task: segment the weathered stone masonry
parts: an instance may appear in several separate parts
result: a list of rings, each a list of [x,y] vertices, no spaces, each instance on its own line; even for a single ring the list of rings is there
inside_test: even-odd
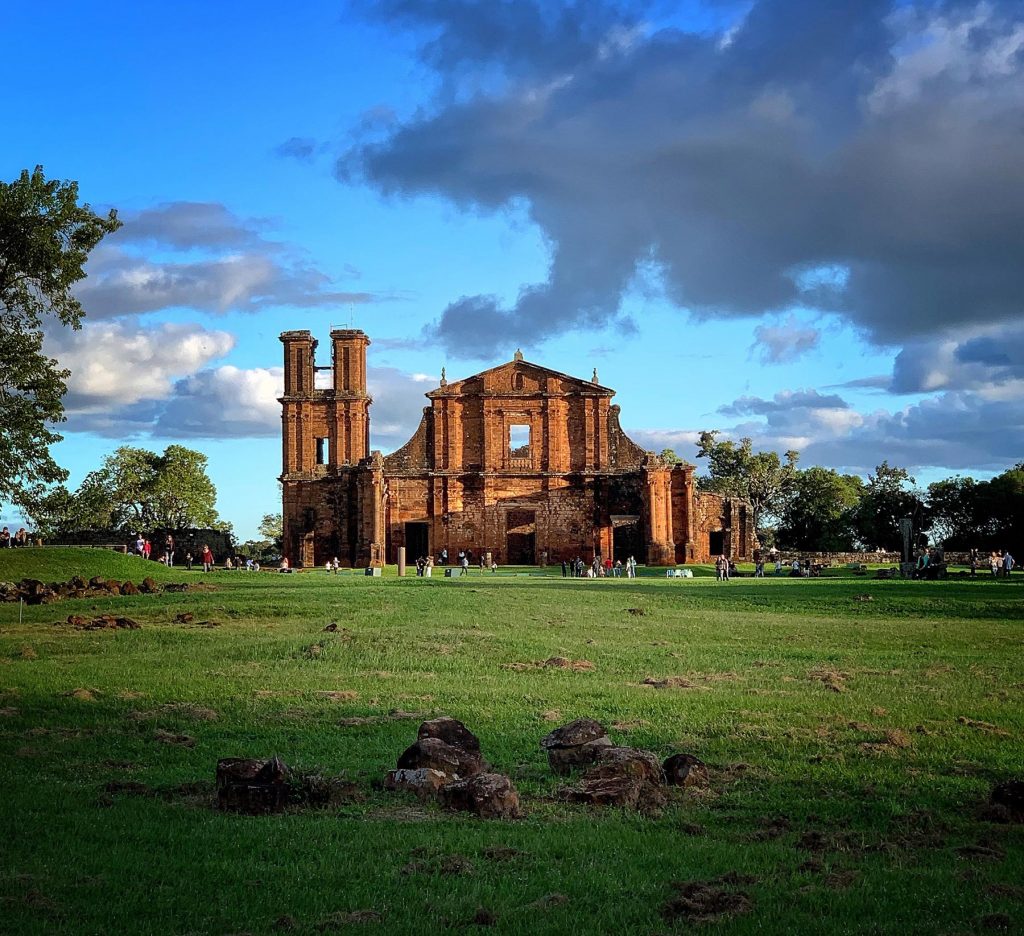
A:
[[[754,545],[747,503],[696,491],[693,465],[671,465],[636,445],[621,429],[613,391],[594,380],[583,380],[525,361],[519,352],[510,362],[431,391],[418,430],[402,448],[387,457],[369,450],[370,399],[366,387],[366,349],[371,340],[360,330],[332,330],[332,365],[321,369],[315,365],[316,342],[308,331],[284,332],[285,386],[282,403],[284,552],[293,563],[307,567],[336,557],[352,566],[395,562],[398,546],[406,546],[409,560],[447,548],[450,558],[465,548],[477,557],[490,552],[498,564],[556,562],[578,556],[590,562],[594,555],[625,561],[630,555],[653,566],[706,561],[722,551],[734,559],[749,559]],[[331,371],[333,389],[317,389],[316,372]]]

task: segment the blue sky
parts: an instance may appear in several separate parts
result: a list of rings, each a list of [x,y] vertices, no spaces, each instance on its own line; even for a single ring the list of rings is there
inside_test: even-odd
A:
[[[350,323],[371,335],[372,442],[387,452],[407,439],[443,365],[452,380],[508,359],[520,345],[528,359],[615,387],[624,426],[641,444],[694,458],[695,433],[711,427],[766,447],[801,449],[803,461],[864,473],[886,457],[928,480],[956,472],[985,476],[1017,461],[1024,450],[1024,328],[1020,323],[1024,143],[1018,129],[1024,95],[1024,22],[1017,4],[814,3],[798,0],[678,5],[385,0],[375,3],[42,3],[6,11],[8,43],[0,70],[8,94],[0,134],[0,178],[41,163],[49,177],[79,180],[82,198],[97,208],[116,206],[127,224],[95,252],[80,292],[88,317],[81,333],[48,335],[50,351],[72,369],[65,439],[55,452],[76,483],[120,443],[159,449],[178,441],[207,453],[220,511],[246,539],[263,513],[278,509],[279,440],[277,403],[282,329],[309,328],[327,349],[330,326]]]

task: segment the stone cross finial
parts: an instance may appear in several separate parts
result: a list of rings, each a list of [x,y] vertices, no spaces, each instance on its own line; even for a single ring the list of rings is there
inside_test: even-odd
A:
[[[596,366],[593,370],[592,383],[597,384],[599,383],[598,376],[598,372]]]
[[[441,368],[440,386],[443,387],[447,386],[446,371],[445,367]]]
[[[513,360],[518,361],[523,361],[523,355],[520,349],[516,349]]]

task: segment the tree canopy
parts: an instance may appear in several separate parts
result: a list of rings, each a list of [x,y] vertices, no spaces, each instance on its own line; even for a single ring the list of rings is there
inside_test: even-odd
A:
[[[779,515],[792,486],[799,456],[796,451],[787,451],[784,462],[776,452],[753,452],[751,438],[742,438],[738,443],[728,440],[719,440],[717,431],[701,431],[698,441],[698,457],[708,458],[708,476],[699,479],[702,489],[742,498],[750,502],[755,529],[760,530],[767,515]]]
[[[126,531],[199,527],[217,528],[220,523],[215,507],[216,490],[207,473],[207,456],[180,445],[171,445],[160,455],[145,449],[123,446],[105,458],[100,468],[88,474],[74,494],[59,486],[29,510],[33,520],[42,531],[50,534],[100,529]]]
[[[829,468],[812,467],[795,473],[785,500],[776,537],[777,545],[792,549],[818,551],[849,551],[855,548],[856,533],[853,523],[853,513],[863,495],[864,483],[860,477],[853,475],[843,475]]]
[[[928,529],[928,518],[922,494],[914,488],[915,480],[903,467],[891,466],[884,460],[869,477],[864,492],[853,513],[853,523],[857,538],[862,546],[870,550],[877,549],[899,552],[903,546],[898,524],[901,518],[908,517],[913,521],[915,532],[920,533]]]
[[[0,376],[0,501],[24,507],[40,496],[46,485],[64,480],[66,473],[53,460],[48,447],[62,438],[49,427],[63,420],[63,399],[68,373],[43,352],[43,327],[47,321],[78,329],[84,311],[70,288],[85,276],[83,267],[91,250],[107,235],[121,226],[113,209],[105,218],[94,213],[87,204],[79,205],[77,182],[46,181],[41,166],[30,173],[26,170],[12,183],[0,182],[0,358],[4,363]]]

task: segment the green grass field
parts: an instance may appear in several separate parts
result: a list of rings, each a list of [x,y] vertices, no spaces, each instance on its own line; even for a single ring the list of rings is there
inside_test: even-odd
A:
[[[953,933],[1024,929],[1024,826],[991,822],[983,810],[992,784],[1024,773],[1024,580],[920,583],[863,579],[666,580],[658,569],[636,580],[562,580],[559,575],[474,573],[466,580],[303,574],[189,573],[98,550],[3,550],[0,582],[31,576],[51,581],[77,574],[211,583],[209,592],[70,601],[39,607],[0,606],[0,933],[425,933],[452,930],[535,933]],[[537,741],[555,726],[581,715],[601,719],[617,742],[668,754],[694,752],[712,769],[711,790],[680,795],[656,818],[565,804]],[[479,735],[488,761],[513,778],[523,798],[524,819],[487,823],[380,790],[379,781],[414,737],[420,716],[457,716]],[[295,768],[349,777],[364,795],[358,803],[269,817],[225,815],[210,807],[218,757],[273,755]],[[718,888],[744,897],[738,913],[669,919],[661,912],[681,884],[730,875]],[[136,631],[78,631],[57,621],[109,610],[140,621]],[[508,666],[556,656],[591,662],[592,671]],[[147,784],[151,795],[104,792],[111,780]],[[645,686],[647,678],[683,677],[685,689]],[[181,611],[218,626],[174,623]]]

